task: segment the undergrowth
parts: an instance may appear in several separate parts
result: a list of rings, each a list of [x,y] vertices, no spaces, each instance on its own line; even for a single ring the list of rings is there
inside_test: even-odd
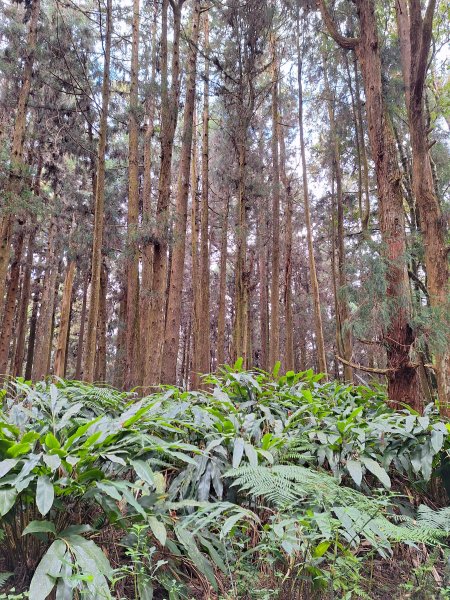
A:
[[[450,598],[446,569],[450,520],[450,510],[443,502],[450,444],[449,425],[441,420],[432,404],[421,416],[408,408],[395,412],[388,408],[383,390],[325,381],[311,371],[283,375],[241,371],[239,363],[205,379],[206,391],[188,392],[168,387],[146,397],[73,381],[40,382],[34,385],[21,379],[9,382],[3,393],[0,428],[0,597],[67,600],[74,598],[204,599],[309,598]],[[402,570],[386,582],[381,575],[398,565]]]

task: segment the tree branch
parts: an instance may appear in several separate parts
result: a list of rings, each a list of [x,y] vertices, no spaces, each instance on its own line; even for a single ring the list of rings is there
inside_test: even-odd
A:
[[[334,40],[344,49],[355,49],[359,42],[359,38],[350,38],[343,35],[339,32],[337,27],[332,17],[327,8],[324,0],[318,0],[319,5],[322,16],[329,33]]]
[[[428,57],[430,49],[432,34],[433,19],[436,5],[436,0],[429,0],[422,24],[422,27],[419,54],[414,75],[414,93],[417,98],[419,94],[422,96],[428,63]]]
[[[343,358],[338,355],[335,355],[338,361],[355,369],[371,373],[386,375],[391,372],[394,372],[398,369],[392,368],[381,369],[377,368],[372,368],[350,362]]]

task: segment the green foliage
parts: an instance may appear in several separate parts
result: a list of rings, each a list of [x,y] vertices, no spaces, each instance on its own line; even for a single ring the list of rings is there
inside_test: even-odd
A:
[[[443,546],[449,534],[449,509],[434,510],[422,504],[417,511],[403,496],[392,492],[406,476],[410,488],[422,492],[432,477],[442,474],[440,465],[449,448],[448,425],[440,421],[432,405],[422,417],[406,407],[396,414],[386,406],[383,390],[324,381],[315,373],[244,372],[240,363],[206,379],[210,392],[184,392],[170,387],[145,398],[77,382],[31,383],[20,380],[8,384],[0,417],[0,514],[4,540],[0,548],[1,559],[14,576],[2,584],[31,579],[28,592],[32,600],[44,599],[56,587],[57,598],[103,598],[116,597],[151,598],[158,588],[171,598],[189,598],[193,578],[203,590],[213,590],[239,598],[256,568],[272,575],[251,597],[281,597],[297,582],[305,595],[310,590],[342,597],[366,597],[361,572],[374,556],[390,557],[396,544]],[[29,566],[24,574],[20,568],[25,556]]]

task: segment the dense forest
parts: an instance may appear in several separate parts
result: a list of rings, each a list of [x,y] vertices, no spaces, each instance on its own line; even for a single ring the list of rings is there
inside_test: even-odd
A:
[[[0,368],[0,598],[184,598],[450,598],[449,575],[445,566],[449,550],[450,432],[450,159],[449,5],[441,0],[0,0]]]

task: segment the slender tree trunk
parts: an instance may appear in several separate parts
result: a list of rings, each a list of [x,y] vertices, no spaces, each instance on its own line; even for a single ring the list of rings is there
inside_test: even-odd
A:
[[[21,298],[18,317],[17,342],[12,370],[12,374],[15,378],[21,376],[25,354],[25,343],[28,308],[30,300],[31,284],[31,275],[33,264],[33,256],[35,245],[35,237],[36,231],[33,224],[28,237],[28,246],[26,259],[23,274]]]
[[[201,170],[202,178],[201,211],[200,244],[200,266],[201,292],[200,331],[200,338],[202,342],[199,348],[199,369],[202,374],[210,373],[211,352],[210,343],[210,276],[209,253],[209,59],[205,57],[203,94],[202,141],[202,161]],[[208,12],[204,12],[203,20],[204,42],[204,51],[207,57],[209,54],[209,27]]]
[[[55,218],[53,216],[49,227],[48,240],[48,246],[46,254],[46,270],[44,276],[39,313],[36,329],[36,340],[35,355],[33,365],[32,378],[34,382],[43,379],[48,373],[48,359],[51,347],[52,325],[55,297],[55,289],[58,273],[58,266],[56,260],[57,236],[58,230]]]
[[[220,251],[220,263],[219,286],[218,328],[217,337],[217,366],[222,366],[225,362],[225,336],[226,314],[226,301],[227,279],[227,260],[228,238],[229,197],[227,193],[224,199],[224,205],[222,223]]]
[[[110,90],[110,71],[112,24],[112,0],[107,0],[104,62],[102,88],[102,104],[100,120],[100,128],[97,155],[97,173],[95,179],[94,232],[91,266],[91,279],[87,335],[83,377],[87,382],[92,382],[94,378],[98,318],[100,298],[100,287],[102,256],[104,219],[105,171],[105,162],[107,135],[107,125]],[[79,346],[79,351],[77,359],[77,378],[81,377],[81,370],[78,364],[81,355]],[[84,320],[82,326],[84,334]]]
[[[191,326],[193,335],[191,372],[190,381],[192,389],[198,389],[200,382],[200,378],[199,355],[198,350],[202,342],[200,335],[201,285],[199,274],[199,213],[198,190],[197,155],[197,141],[195,137],[192,149],[191,174],[191,249],[192,271],[192,313]],[[194,124],[196,121],[196,116],[194,111]]]
[[[126,320],[127,310],[126,305],[127,299],[126,290],[123,288],[119,304],[118,325],[117,329],[116,348],[113,383],[115,388],[122,390],[124,382],[125,356],[124,356],[126,349]]]
[[[355,50],[361,69],[365,90],[369,137],[377,177],[379,204],[380,228],[387,268],[387,295],[390,313],[390,322],[384,333],[384,342],[386,347],[389,368],[394,369],[388,373],[388,392],[391,402],[396,406],[404,401],[420,412],[422,407],[418,374],[416,369],[410,362],[410,352],[416,337],[409,323],[411,312],[407,267],[405,259],[406,243],[401,176],[398,164],[394,137],[384,101],[381,76],[381,63],[374,0],[357,0],[357,8],[360,25],[360,38],[347,38],[341,35],[326,8],[324,0],[319,0],[321,10],[324,20],[331,35],[344,48]]]
[[[90,273],[86,272],[83,282],[82,295],[82,304],[80,316],[80,328],[78,337],[77,354],[75,377],[76,380],[81,380],[82,376],[82,363],[84,342],[86,322],[87,304],[87,300],[89,281],[89,274]]]
[[[269,369],[269,318],[268,295],[268,277],[267,268],[268,264],[267,247],[268,238],[267,225],[267,212],[264,204],[265,198],[263,204],[259,209],[258,218],[257,238],[258,254],[259,288],[259,300],[261,353],[259,359],[259,364],[260,368],[266,371]]]
[[[279,117],[278,112],[278,59],[275,39],[273,36],[271,41],[272,51],[272,137],[271,141],[272,155],[272,253],[272,270],[270,304],[270,333],[269,356],[269,367],[273,368],[276,362],[281,359],[280,352],[280,182],[278,124]]]
[[[294,328],[292,304],[292,257],[293,235],[293,200],[292,195],[291,182],[286,173],[286,151],[284,133],[282,124],[279,122],[280,162],[280,173],[281,179],[285,193],[286,202],[285,223],[285,255],[284,278],[284,294],[285,328],[286,333],[285,344],[285,357],[284,362],[285,370],[295,370],[294,339]]]
[[[352,355],[352,338],[349,320],[349,312],[347,286],[346,263],[346,258],[344,242],[344,206],[342,184],[342,178],[340,154],[340,146],[338,136],[336,129],[334,103],[335,99],[332,94],[328,78],[327,63],[327,57],[323,56],[324,77],[330,127],[331,141],[333,157],[332,166],[336,187],[337,211],[337,245],[338,267],[338,287],[336,296],[337,306],[336,318],[337,322],[338,342],[338,350],[346,361],[351,361]],[[353,377],[352,368],[348,365],[344,363],[344,380],[347,382],[353,382]]]
[[[106,370],[107,334],[107,300],[108,278],[108,270],[105,259],[102,261],[101,277],[100,296],[98,329],[97,352],[96,359],[95,380],[104,383],[106,380]]]
[[[13,331],[13,326],[19,287],[20,269],[20,264],[24,241],[24,229],[22,226],[17,235],[15,244],[13,260],[11,266],[9,283],[7,292],[1,329],[0,340],[0,379],[3,381],[7,371],[10,350],[11,338]]]
[[[76,261],[72,259],[68,259],[68,263],[63,288],[63,295],[61,305],[61,309],[59,331],[54,364],[54,377],[65,378],[66,355],[67,349],[72,299],[73,285],[76,269]]]
[[[300,143],[302,166],[302,171],[303,193],[309,260],[310,277],[314,309],[315,337],[317,352],[318,365],[320,372],[327,374],[327,368],[322,320],[321,309],[319,285],[317,275],[314,251],[308,185],[305,145],[304,140],[303,117],[303,99],[302,76],[302,59],[299,40],[300,34],[299,18],[297,14],[297,46],[298,62],[297,67],[299,98],[299,112],[298,117],[299,121]]]
[[[8,264],[10,257],[10,246],[13,227],[14,215],[17,211],[17,202],[22,189],[23,161],[23,152],[26,129],[26,117],[32,79],[32,74],[37,42],[37,31],[40,8],[40,0],[31,0],[31,11],[26,44],[26,50],[22,78],[22,83],[20,87],[12,140],[10,172],[6,186],[5,195],[8,200],[6,204],[9,210],[0,215],[0,307],[3,302]]]
[[[247,151],[246,147],[247,139],[246,133],[241,125],[239,134],[238,149],[238,187],[236,251],[235,274],[235,298],[234,302],[235,310],[233,332],[232,359],[236,361],[240,356],[243,360],[243,364],[244,368],[248,367],[248,358],[247,354],[248,344],[248,283],[247,246],[248,230],[246,202],[246,157]]]
[[[29,332],[26,361],[25,372],[25,379],[31,381],[34,358],[36,331],[39,307],[40,291],[40,281],[39,279],[35,282],[35,286],[33,294],[32,312],[30,317]]]
[[[140,0],[133,0],[132,46],[129,113],[129,122],[128,127],[129,135],[128,204],[127,227],[127,317],[126,340],[126,366],[125,385],[126,389],[130,389],[139,383],[139,360],[139,250],[137,237],[139,222],[139,111],[138,79],[139,65],[139,42]]]
[[[185,261],[186,229],[190,171],[192,151],[193,127],[193,119],[195,103],[197,52],[199,33],[200,9],[200,0],[194,0],[191,27],[190,46],[188,58],[188,77],[186,87],[186,97],[183,122],[182,145],[177,188],[176,207],[173,237],[173,249],[168,300],[164,350],[161,377],[162,383],[176,385],[177,362],[179,348],[184,265]],[[202,286],[206,286],[208,282],[203,281]]]
[[[154,242],[152,292],[149,323],[149,330],[153,342],[152,349],[152,356],[145,366],[144,381],[144,387],[158,385],[160,380],[164,342],[167,279],[168,275],[167,253],[169,248],[167,244],[170,202],[171,171],[174,137],[178,115],[178,111],[180,88],[180,76],[179,47],[180,37],[182,0],[174,0],[172,6],[174,19],[173,34],[172,69],[172,77],[170,95],[168,87],[168,60],[167,17],[169,0],[162,0],[161,50],[161,159],[156,217],[156,230]]]

